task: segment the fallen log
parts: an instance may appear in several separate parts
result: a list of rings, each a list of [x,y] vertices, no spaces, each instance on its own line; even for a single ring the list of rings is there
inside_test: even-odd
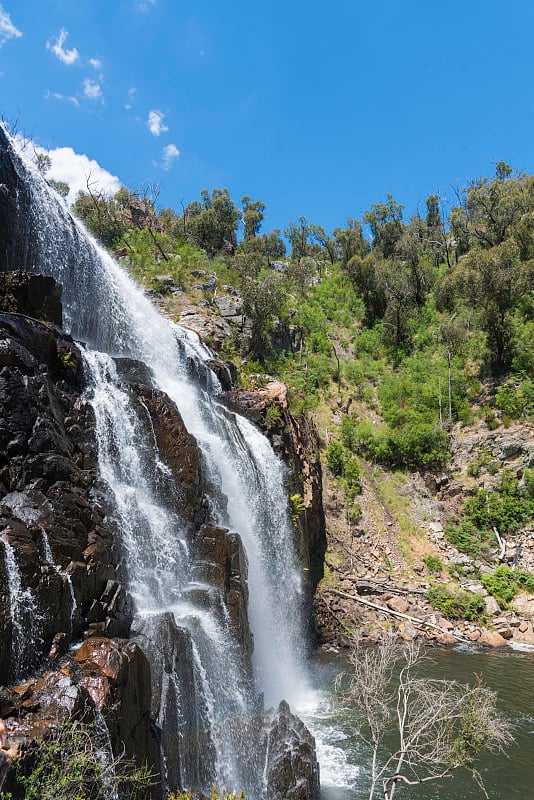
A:
[[[413,587],[402,588],[383,583],[374,583],[370,581],[360,581],[345,575],[343,580],[349,580],[354,584],[358,594],[385,594],[408,595],[406,594],[422,595],[426,594],[425,590]]]
[[[448,631],[436,624],[399,612],[386,608],[357,596],[352,595],[333,589],[325,590],[326,593],[354,601],[374,609],[382,613],[407,620],[417,626],[429,628],[436,630],[443,634],[450,635],[454,638],[460,641],[469,642],[468,638],[460,634]]]

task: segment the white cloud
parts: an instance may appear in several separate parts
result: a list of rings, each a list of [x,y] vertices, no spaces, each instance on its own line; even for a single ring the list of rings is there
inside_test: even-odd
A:
[[[137,91],[135,87],[132,87],[128,89],[128,99],[126,105],[125,103],[125,108],[126,110],[130,110],[132,106],[135,97],[136,91]]]
[[[49,40],[46,44],[46,48],[54,53],[60,61],[68,65],[71,65],[77,61],[79,57],[79,53],[77,49],[73,48],[67,51],[63,46],[68,36],[66,29],[62,28],[55,43],[52,44]]]
[[[101,89],[100,84],[88,78],[84,79],[84,95],[90,99],[94,100],[98,99],[102,97],[102,93]]]
[[[71,103],[77,107],[79,106],[79,102],[77,98],[73,96],[66,96],[60,93],[47,90],[45,95],[45,99],[51,99],[51,98],[56,100],[63,101]]]
[[[169,144],[163,148],[163,158],[162,167],[167,170],[170,169],[175,160],[180,157],[180,150],[173,144]]]
[[[113,195],[120,189],[122,185],[119,179],[100,166],[96,161],[83,154],[78,154],[70,147],[63,147],[48,151],[36,146],[36,152],[48,153],[52,161],[52,166],[46,175],[47,179],[52,179],[58,181],[63,181],[69,184],[70,190],[67,200],[69,204],[73,203],[79,190],[87,191],[87,181],[88,177],[93,192],[101,192],[107,196]]]
[[[14,26],[8,13],[3,8],[0,4],[0,47],[10,39],[22,37],[22,32]]]
[[[148,115],[147,125],[151,133],[155,136],[160,136],[160,134],[168,131],[169,130],[168,126],[164,125],[163,120],[166,115],[157,110],[151,110]]]
[[[101,69],[102,65],[102,63],[99,59],[95,58],[91,58],[88,63],[96,70]]]

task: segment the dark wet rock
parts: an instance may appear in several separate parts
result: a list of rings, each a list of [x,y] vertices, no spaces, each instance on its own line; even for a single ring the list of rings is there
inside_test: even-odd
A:
[[[0,283],[0,309],[12,313],[16,313],[47,321],[59,326],[62,324],[61,287],[50,277],[42,275],[32,275],[22,272],[9,272],[4,274]]]
[[[206,524],[202,526],[195,537],[196,553],[194,572],[199,582],[206,582],[218,589],[227,608],[231,623],[240,648],[244,667],[250,677],[252,670],[251,659],[253,647],[248,617],[248,590],[247,581],[248,567],[245,553],[239,535],[224,528]],[[219,610],[214,602],[209,596],[205,598],[206,606],[216,615]]]
[[[151,387],[153,384],[152,372],[148,366],[144,362],[129,358],[114,358],[118,376],[126,382],[137,383]]]
[[[152,677],[151,714],[157,729],[161,753],[160,773],[165,775],[168,790],[173,791],[181,787],[209,786],[215,782],[215,775],[211,766],[214,762],[214,751],[207,720],[208,714],[195,669],[190,632],[177,625],[171,612],[151,617],[137,618],[134,622],[132,633],[145,652],[151,665]]]
[[[26,593],[27,635],[18,643],[14,640],[5,552],[0,552],[0,570],[3,579],[0,594],[0,634],[5,645],[0,651],[0,680],[6,681],[35,668],[47,655],[57,633],[76,639],[87,625],[87,613],[105,589],[108,581],[117,578],[112,542],[113,532],[105,521],[106,503],[98,488],[95,422],[92,410],[83,397],[83,373],[81,353],[74,341],[53,325],[16,314],[0,312],[0,535],[12,549],[23,589]],[[129,612],[126,602],[115,618],[116,604],[110,615],[105,604],[100,605],[100,621],[115,632],[127,633]]]
[[[182,520],[195,527],[201,524],[206,519],[207,506],[204,490],[205,489],[201,467],[201,452],[194,437],[188,432],[178,409],[168,396],[159,390],[132,382],[130,386],[133,396],[140,402],[139,409],[141,418],[149,416],[148,422],[152,430],[157,449],[156,458],[164,464],[171,472],[173,479],[172,485],[167,485],[167,495],[170,501],[174,503]],[[166,477],[162,475],[161,480],[163,485]]]
[[[97,709],[103,710],[115,754],[119,754],[121,746],[127,758],[133,758],[138,765],[147,765],[153,769],[157,765],[156,743],[151,733],[150,707],[151,703],[151,682],[150,665],[141,648],[134,641],[94,637],[86,640],[76,654],[76,662],[82,670],[83,676],[79,683],[88,693]]]
[[[302,721],[291,713],[288,703],[282,700],[268,732],[266,767],[267,793],[268,800],[319,800],[320,793],[319,776],[319,767],[316,756],[314,739]]]
[[[235,377],[235,373],[232,369],[233,365],[227,362],[217,359],[211,359],[205,362],[207,365],[217,377],[223,391],[230,391],[233,387]]]

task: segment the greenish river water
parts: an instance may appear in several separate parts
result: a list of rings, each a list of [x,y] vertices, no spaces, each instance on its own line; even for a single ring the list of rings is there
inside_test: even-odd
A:
[[[453,649],[437,649],[430,651],[432,662],[425,665],[425,673],[435,678],[455,679],[463,683],[475,683],[475,674],[482,675],[485,683],[499,693],[499,706],[515,724],[515,742],[509,749],[507,758],[488,757],[479,767],[491,800],[534,800],[534,652],[524,652],[508,649],[491,651],[461,646]],[[298,709],[315,736],[321,767],[322,800],[368,800],[369,752],[355,734],[353,717],[332,689],[336,674],[351,668],[345,656],[339,654],[321,653],[316,662],[313,678],[314,686],[307,707]],[[479,800],[485,795],[464,771],[438,783],[427,783],[420,787],[398,788],[396,795],[400,800]]]

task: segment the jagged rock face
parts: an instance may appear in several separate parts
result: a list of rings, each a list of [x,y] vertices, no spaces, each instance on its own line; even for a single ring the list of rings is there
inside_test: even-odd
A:
[[[0,764],[0,785],[4,791],[12,791],[14,800],[24,797],[23,788],[15,783],[13,772],[9,774],[11,759],[22,759],[32,741],[54,736],[57,725],[65,721],[79,720],[88,723],[94,721],[96,712],[101,712],[105,717],[115,756],[130,758],[140,767],[146,767],[156,773],[158,768],[157,742],[150,729],[150,669],[147,659],[138,645],[129,640],[92,637],[79,648],[74,660],[70,654],[62,658],[54,669],[48,669],[40,675],[8,689],[0,689],[0,717],[8,720],[8,737]]]
[[[314,739],[302,721],[292,714],[287,703],[283,700],[279,706],[278,711],[271,724],[267,741],[266,775],[268,800],[319,800],[320,793],[319,774],[319,767],[316,756]]]
[[[130,383],[130,387],[133,395],[141,402],[140,415],[143,419],[143,409],[148,414],[159,458],[172,472],[175,485],[165,493],[184,521],[194,528],[205,520],[207,513],[207,504],[201,468],[201,452],[194,437],[188,432],[177,408],[162,391],[137,383]]]
[[[61,286],[57,285],[53,278],[42,275],[29,275],[22,272],[11,272],[4,275],[0,287],[0,308],[7,312],[24,314],[35,318],[47,320],[59,326],[62,326]]]
[[[30,201],[29,187],[19,174],[17,162],[12,158],[12,150],[4,132],[0,127],[0,218],[3,222],[0,226],[0,271],[15,270],[33,261],[33,250],[30,233],[31,228]]]
[[[76,654],[75,661],[82,669],[83,676],[78,683],[91,697],[96,709],[105,713],[106,722],[115,751],[122,745],[127,758],[133,758],[138,764],[157,765],[156,745],[150,731],[151,719],[151,677],[150,668],[146,655],[135,642],[122,639],[91,637],[84,642]]]
[[[195,574],[198,581],[206,581],[219,589],[228,612],[235,636],[239,644],[243,665],[247,674],[251,677],[252,671],[251,661],[253,646],[248,617],[247,561],[240,537],[226,529],[211,525],[203,525],[197,533],[195,542],[196,550]],[[216,614],[222,610],[215,607],[207,593],[202,601]],[[197,601],[200,599],[197,592]]]
[[[132,631],[150,661],[152,670],[151,715],[157,727],[160,746],[160,774],[165,777],[166,788],[171,791],[184,787],[211,785],[216,778],[213,771],[214,751],[207,720],[207,712],[202,695],[197,688],[191,638],[188,631],[177,626],[172,613],[165,613],[158,617],[136,619]]]
[[[0,605],[2,640],[8,644],[0,652],[0,680],[4,682],[22,675],[45,656],[56,633],[63,632],[75,638],[89,625],[102,625],[112,635],[127,632],[130,614],[126,598],[117,603],[116,591],[103,598],[108,582],[117,579],[112,550],[112,530],[104,523],[105,503],[98,485],[93,411],[82,398],[82,361],[80,351],[71,339],[54,326],[16,315],[0,313],[0,537],[4,540],[3,577]],[[10,609],[10,580],[7,567],[7,548],[12,552],[11,573],[16,572],[26,595],[27,629],[17,644]],[[112,612],[108,603],[115,596],[115,607]],[[19,314],[27,310],[19,304]]]

